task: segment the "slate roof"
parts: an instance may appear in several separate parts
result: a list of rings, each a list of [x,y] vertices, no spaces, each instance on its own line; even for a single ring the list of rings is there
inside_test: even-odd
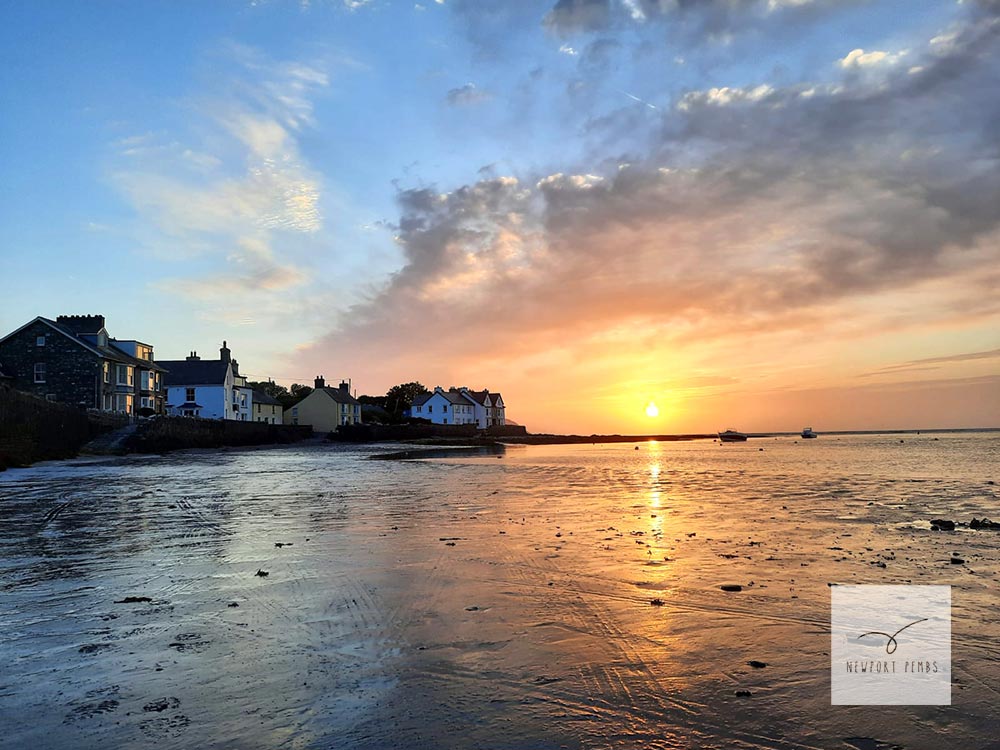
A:
[[[485,405],[485,400],[487,395],[491,397],[492,402],[495,404],[497,399],[502,399],[499,393],[494,393],[485,389],[482,391],[475,391],[469,390],[464,392],[458,391],[437,391],[419,395],[412,401],[412,406],[422,406],[428,402],[436,393],[441,393],[451,404],[467,404],[469,398],[481,405]]]
[[[228,363],[221,360],[175,360],[173,361],[161,361],[159,364],[166,368],[167,371],[163,381],[167,387],[204,385],[224,385]]]
[[[253,389],[252,394],[252,399],[254,404],[271,405],[281,405],[281,403],[265,392],[257,389]]]
[[[337,388],[327,387],[318,390],[320,390],[328,395],[332,399],[338,403],[343,404],[349,404],[356,405],[361,403],[348,393]]]
[[[460,405],[468,405],[470,401],[462,391],[452,391],[444,391],[442,394],[450,403]]]

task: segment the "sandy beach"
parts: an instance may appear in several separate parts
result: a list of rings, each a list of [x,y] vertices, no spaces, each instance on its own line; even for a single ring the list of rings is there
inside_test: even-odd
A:
[[[760,439],[723,447],[713,441],[573,446],[515,446],[497,454],[374,461],[369,456],[392,448],[313,445],[270,450],[208,452],[49,464],[0,474],[0,657],[0,746],[7,748],[611,748],[996,748],[1000,699],[1000,531],[964,527],[975,517],[1000,520],[1000,434],[961,434]],[[952,706],[830,706],[830,585],[840,583],[931,583],[952,585]],[[931,529],[936,517],[957,521],[954,532]]]

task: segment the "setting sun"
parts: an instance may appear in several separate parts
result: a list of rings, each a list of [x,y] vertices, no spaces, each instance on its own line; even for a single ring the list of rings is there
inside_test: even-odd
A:
[[[659,415],[659,410],[655,403],[650,402],[645,410],[647,417],[654,418]]]

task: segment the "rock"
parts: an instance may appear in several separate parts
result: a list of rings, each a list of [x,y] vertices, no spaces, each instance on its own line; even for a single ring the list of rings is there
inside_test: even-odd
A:
[[[933,530],[939,530],[954,531],[956,527],[954,520],[944,519],[931,519],[930,522]]]
[[[479,611],[480,609],[481,608],[475,605],[471,605],[466,607],[465,610],[471,612]]]
[[[259,568],[255,574],[255,575],[259,577],[267,577],[270,573]]]
[[[955,556],[949,559],[951,564],[964,564],[965,560],[959,557]]]
[[[734,584],[724,584],[720,586],[721,590],[728,592],[739,592],[743,590],[742,585]]]
[[[291,546],[294,544],[292,543],[276,542],[274,546],[279,549],[284,547],[285,546]]]
[[[179,708],[180,702],[176,697],[166,697],[148,703],[143,706],[143,710],[146,712],[156,712],[158,713],[170,709]]]
[[[750,666],[756,669],[761,669],[766,667],[767,665],[766,663],[756,660],[751,660],[746,663]]]
[[[237,602],[232,602],[226,606],[232,608],[236,608],[240,606]]]
[[[652,606],[661,607],[665,604],[664,600],[658,598],[654,598],[650,603]]]
[[[987,518],[979,519],[973,518],[969,525],[970,529],[984,530],[982,529],[1000,530],[1000,522],[994,522]]]
[[[147,603],[152,601],[151,597],[141,596],[128,596],[123,599],[115,601],[114,603],[122,603],[126,604],[135,603]]]
[[[738,697],[751,697],[752,695],[751,691],[745,689],[735,690],[735,695]]]

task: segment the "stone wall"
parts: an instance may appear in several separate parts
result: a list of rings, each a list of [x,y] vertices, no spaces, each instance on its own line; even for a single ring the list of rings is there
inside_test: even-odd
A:
[[[26,466],[36,461],[73,457],[80,447],[101,431],[101,426],[91,423],[85,411],[62,404],[51,402],[33,395],[0,386],[0,469],[10,466]]]
[[[140,423],[136,432],[125,441],[123,446],[126,452],[149,453],[158,453],[191,448],[214,448],[226,446],[248,446],[296,442],[312,436],[312,432],[309,426],[280,425],[257,422],[242,422],[230,420],[213,420],[185,417],[157,417]]]

